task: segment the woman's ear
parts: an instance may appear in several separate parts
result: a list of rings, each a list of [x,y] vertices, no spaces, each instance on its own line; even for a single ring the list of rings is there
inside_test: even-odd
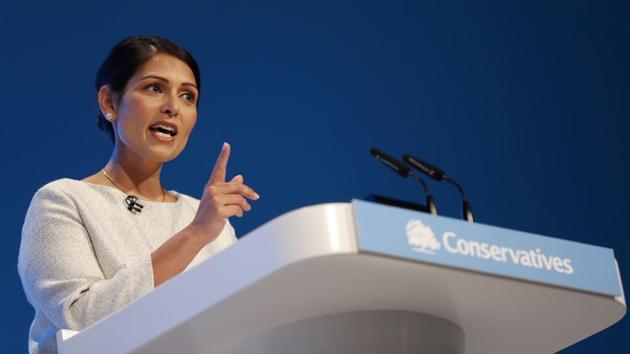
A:
[[[102,85],[98,92],[98,101],[101,112],[106,118],[112,122],[116,119],[116,100],[115,95],[108,85]]]

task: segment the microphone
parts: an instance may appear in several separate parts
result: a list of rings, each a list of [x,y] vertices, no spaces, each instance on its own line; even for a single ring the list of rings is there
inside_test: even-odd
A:
[[[404,160],[411,165],[427,175],[433,179],[437,181],[441,181],[445,178],[448,178],[443,171],[435,166],[430,164],[427,162],[406,153],[403,157]]]
[[[423,188],[426,198],[426,204],[431,214],[437,215],[437,208],[432,196],[429,190],[427,185],[424,180],[412,172],[411,168],[406,164],[387,154],[383,152],[376,148],[371,148],[370,152],[375,158],[401,176],[406,178],[410,178],[415,180],[419,182]]]
[[[140,213],[142,210],[144,206],[138,202],[138,197],[134,195],[128,195],[125,200],[126,205],[127,203],[127,208],[130,212],[135,213]]]
[[[405,154],[402,159],[413,167],[425,174],[436,181],[445,181],[457,188],[461,196],[463,204],[462,203],[463,218],[472,224],[474,222],[474,218],[471,206],[460,184],[447,175],[444,171],[434,165],[420,159],[409,154]]]
[[[410,174],[412,174],[410,167],[402,162],[391,156],[383,152],[376,148],[371,148],[370,153],[378,160],[393,170],[398,174],[403,177],[409,177]]]

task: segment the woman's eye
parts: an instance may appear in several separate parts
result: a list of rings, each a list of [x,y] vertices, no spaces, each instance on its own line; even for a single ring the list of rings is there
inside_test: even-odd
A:
[[[187,92],[181,95],[185,98],[184,99],[190,102],[194,102],[195,98],[194,94],[190,93],[191,92]]]
[[[152,84],[147,87],[147,91],[151,92],[152,93],[161,93],[161,89],[158,85]]]

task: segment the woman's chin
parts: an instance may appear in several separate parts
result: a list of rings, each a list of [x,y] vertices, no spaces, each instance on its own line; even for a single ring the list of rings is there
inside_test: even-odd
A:
[[[183,150],[183,147],[169,146],[150,146],[144,150],[142,154],[144,160],[154,161],[160,163],[165,163],[173,160],[178,157]]]
[[[173,151],[163,151],[158,154],[156,154],[156,160],[161,162],[163,163],[171,161],[177,158],[180,154],[182,150],[180,149],[181,150]]]
[[[182,152],[186,145],[186,141],[182,141],[180,137],[175,137],[175,139],[171,141],[157,141],[154,139],[149,139],[148,144],[148,150],[153,154],[160,160],[164,162],[170,161],[176,158]]]

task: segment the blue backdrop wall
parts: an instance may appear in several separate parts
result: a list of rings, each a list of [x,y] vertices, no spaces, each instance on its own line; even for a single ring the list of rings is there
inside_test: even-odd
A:
[[[21,226],[32,194],[43,184],[63,176],[80,179],[100,169],[107,162],[112,145],[95,127],[96,97],[92,78],[108,50],[125,36],[142,33],[163,35],[181,43],[196,56],[202,67],[203,87],[198,124],[184,153],[164,169],[165,186],[199,197],[223,140],[234,145],[228,172],[241,174],[263,196],[245,218],[232,221],[241,236],[281,213],[306,205],[334,201],[345,201],[375,192],[409,200],[420,200],[421,193],[413,182],[402,180],[376,162],[367,151],[373,145],[397,155],[410,151],[440,165],[462,183],[470,197],[479,222],[614,248],[626,284],[630,284],[630,254],[627,224],[630,215],[628,117],[630,110],[630,11],[627,1],[275,1],[142,2],[61,5],[54,2],[3,5],[0,13],[2,126],[0,139],[5,156],[1,176],[3,186],[1,272],[3,285],[0,320],[3,352],[25,352],[28,328],[33,312],[23,295],[16,268]],[[625,342],[630,325],[626,320],[564,351],[568,353],[610,352]],[[459,209],[458,193],[445,186],[431,183],[441,214],[457,217]]]

